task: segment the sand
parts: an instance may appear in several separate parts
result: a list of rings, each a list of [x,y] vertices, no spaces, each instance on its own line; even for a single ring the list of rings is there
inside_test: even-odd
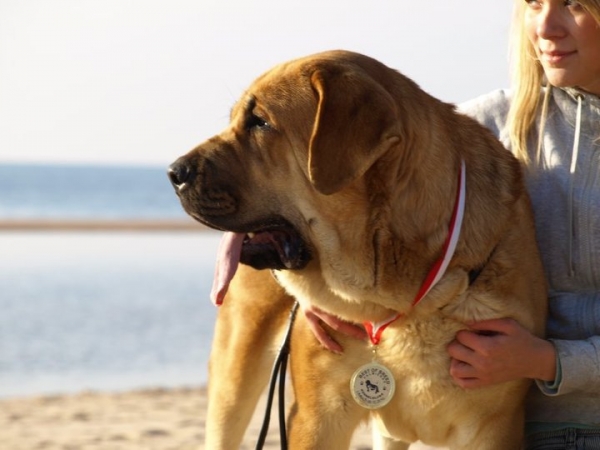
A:
[[[208,228],[191,219],[184,219],[68,219],[0,219],[0,231],[16,231],[20,232],[41,231],[141,231],[187,231],[191,232],[208,231]]]
[[[207,401],[205,388],[180,388],[176,389],[151,389],[114,393],[86,392],[70,395],[37,396],[0,399],[0,450],[7,450],[205,450],[204,443],[204,427]],[[254,449],[262,421],[265,402],[263,397],[244,440],[242,449]],[[358,430],[353,441],[352,450],[371,450],[370,432],[366,426]],[[279,433],[274,417],[264,450],[279,449]],[[410,450],[426,450],[423,446],[413,445]]]

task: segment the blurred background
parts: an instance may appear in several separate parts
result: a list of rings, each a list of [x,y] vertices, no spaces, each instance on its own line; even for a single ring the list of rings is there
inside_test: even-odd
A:
[[[233,103],[255,77],[279,62],[323,50],[340,48],[366,53],[410,76],[430,93],[448,102],[460,102],[508,85],[507,40],[512,2],[467,0],[402,1],[304,0],[251,2],[227,0],[0,0],[0,396],[159,386],[201,385],[206,382],[206,367],[215,312],[208,298],[219,234],[203,229],[186,218],[166,178],[167,164],[225,126]]]

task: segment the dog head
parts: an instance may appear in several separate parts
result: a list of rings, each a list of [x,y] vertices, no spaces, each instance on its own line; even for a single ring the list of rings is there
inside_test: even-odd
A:
[[[271,70],[257,79],[233,108],[229,126],[221,133],[209,139],[171,165],[169,175],[184,208],[188,214],[209,227],[237,233],[244,236],[241,242],[241,261],[259,269],[302,269],[313,259],[340,252],[351,241],[354,248],[362,248],[368,238],[364,233],[371,219],[372,199],[364,175],[388,150],[402,141],[404,132],[398,106],[388,89],[398,78],[389,76],[390,69],[370,58],[352,53],[336,51],[316,55],[286,63]]]

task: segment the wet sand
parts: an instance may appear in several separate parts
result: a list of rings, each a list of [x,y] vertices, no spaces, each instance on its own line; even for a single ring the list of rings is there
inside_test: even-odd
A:
[[[73,219],[0,219],[0,231],[17,231],[21,232],[34,231],[189,231],[193,232],[200,231],[208,231],[210,229],[191,219]]]

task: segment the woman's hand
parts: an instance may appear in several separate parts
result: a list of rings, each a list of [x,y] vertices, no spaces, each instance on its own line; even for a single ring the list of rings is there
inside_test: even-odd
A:
[[[342,320],[335,316],[329,314],[313,306],[310,306],[303,310],[311,330],[319,342],[328,350],[338,354],[342,354],[343,350],[340,344],[335,341],[322,326],[323,322],[334,330],[354,338],[362,340],[367,338],[366,332],[361,326],[348,322]]]
[[[556,368],[556,352],[552,343],[536,336],[512,319],[492,319],[471,324],[470,329],[459,331],[455,339],[448,347],[448,352],[451,357],[450,374],[456,383],[463,388],[475,388],[518,379],[527,378],[551,381],[555,380]]]

